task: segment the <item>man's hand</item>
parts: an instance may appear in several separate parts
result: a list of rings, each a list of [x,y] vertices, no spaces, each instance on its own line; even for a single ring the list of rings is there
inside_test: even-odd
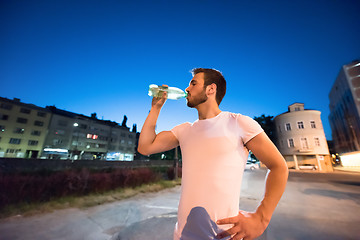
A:
[[[228,224],[235,224],[232,228],[222,232],[216,236],[217,239],[221,239],[230,236],[234,236],[230,239],[238,240],[242,239],[247,240],[251,240],[255,238],[260,236],[265,230],[268,224],[262,221],[261,216],[256,213],[251,213],[244,211],[239,211],[238,216],[222,219],[217,221],[217,225]]]
[[[167,96],[167,92],[163,92],[162,97],[153,97],[152,102],[152,107],[158,107],[156,108],[161,109],[165,102],[166,102]],[[161,85],[164,87],[169,87],[166,85]]]

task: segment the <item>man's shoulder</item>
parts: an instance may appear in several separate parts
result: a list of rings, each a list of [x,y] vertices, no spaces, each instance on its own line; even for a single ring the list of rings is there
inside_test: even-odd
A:
[[[249,116],[241,114],[242,113],[237,113],[225,111],[223,112],[226,117],[236,119],[250,119],[248,118],[252,119]]]

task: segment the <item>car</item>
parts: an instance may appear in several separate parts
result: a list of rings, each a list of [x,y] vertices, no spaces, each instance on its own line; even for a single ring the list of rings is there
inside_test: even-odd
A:
[[[257,163],[247,162],[245,168],[247,170],[252,170],[259,169],[259,164]]]
[[[300,165],[298,166],[300,170],[317,170],[318,167],[314,165],[310,164],[303,164],[305,165]]]

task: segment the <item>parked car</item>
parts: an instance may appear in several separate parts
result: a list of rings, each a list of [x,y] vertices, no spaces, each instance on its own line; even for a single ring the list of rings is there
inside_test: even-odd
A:
[[[259,164],[257,163],[247,162],[245,168],[247,170],[252,170],[259,169]]]
[[[298,166],[300,170],[317,170],[318,167],[314,165],[310,164],[303,164],[305,165],[300,165]]]

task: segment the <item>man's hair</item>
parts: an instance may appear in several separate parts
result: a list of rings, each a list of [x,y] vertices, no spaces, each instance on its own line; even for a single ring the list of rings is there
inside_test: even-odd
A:
[[[203,68],[195,68],[191,70],[191,72],[193,76],[199,73],[203,72],[204,74],[204,88],[205,90],[206,86],[210,85],[213,83],[217,85],[216,98],[217,103],[219,106],[226,92],[226,82],[221,72],[215,69]]]

